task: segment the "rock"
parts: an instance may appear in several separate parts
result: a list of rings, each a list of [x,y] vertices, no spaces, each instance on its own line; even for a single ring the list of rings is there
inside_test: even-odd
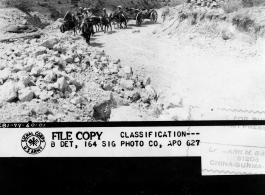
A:
[[[79,63],[80,61],[79,57],[76,57],[74,60],[75,63]]]
[[[97,73],[100,71],[94,66],[93,67],[93,71]]]
[[[124,69],[124,73],[128,74],[132,74],[133,72],[132,73],[132,68],[129,66],[125,66]]]
[[[41,94],[41,89],[40,88],[36,86],[32,86],[31,89],[36,97],[39,97]]]
[[[151,78],[149,77],[145,78],[143,81],[143,85],[146,86],[151,84]]]
[[[4,81],[8,79],[11,74],[11,71],[9,69],[5,68],[5,69],[0,71],[0,79]]]
[[[44,101],[50,99],[53,94],[53,91],[42,91],[39,97],[40,99]]]
[[[31,72],[32,68],[33,68],[33,64],[31,65],[26,65],[23,67],[23,71],[30,72]]]
[[[93,111],[93,117],[97,120],[101,120],[106,121],[110,118],[111,110],[111,102],[109,101],[103,101],[93,106],[94,113]]]
[[[76,97],[70,100],[72,101],[69,101],[73,104],[77,105],[78,104],[84,104],[88,102],[85,98],[78,96],[80,97]]]
[[[38,56],[46,53],[46,48],[44,47],[38,47],[35,53],[34,54],[35,57],[39,57]]]
[[[140,99],[140,93],[136,91],[127,91],[125,92],[125,96],[128,100],[129,99],[133,102],[135,102]]]
[[[62,45],[60,43],[58,44],[57,44],[53,46],[53,50],[56,51],[61,52],[61,53],[66,51],[68,49],[66,48]]]
[[[48,71],[46,77],[45,75],[44,80],[48,83],[54,82],[52,81],[55,80],[56,78],[56,73],[55,75],[54,71]]]
[[[161,96],[163,97],[159,98],[158,103],[162,105],[163,107],[163,109],[167,109],[179,107],[183,107],[182,98],[179,96],[175,94],[173,94],[166,96]]]
[[[157,94],[155,90],[151,85],[147,85],[145,88],[146,92],[148,96],[151,100],[154,99],[158,98],[157,97]]]
[[[27,66],[31,66],[35,64],[35,60],[32,58],[28,58],[27,62],[26,63]]]
[[[106,67],[103,71],[104,74],[110,74],[111,73],[109,69],[107,68]]]
[[[37,77],[38,76],[40,72],[40,68],[38,67],[33,67],[31,71],[30,75]]]
[[[113,84],[111,83],[106,83],[103,85],[103,89],[107,91],[111,91],[113,88]]]
[[[120,81],[120,85],[127,89],[132,90],[134,88],[133,83],[134,85],[134,81],[132,80],[121,79]]]
[[[57,45],[55,44],[59,43],[59,39],[55,38],[50,38],[52,39],[49,39],[45,41],[41,44],[41,46],[51,49],[53,49],[54,45]]]
[[[118,60],[113,60],[113,64],[117,64],[120,63],[120,59],[116,59]]]
[[[23,70],[23,66],[20,64],[16,64],[13,68],[11,72],[14,73],[16,73],[22,70]],[[0,74],[1,74],[1,73],[0,72]]]
[[[23,89],[18,92],[18,97],[21,102],[30,101],[33,99],[34,92],[31,90],[27,88]]]
[[[66,77],[62,77],[58,79],[57,82],[59,84],[59,88],[61,92],[63,92],[67,91],[68,87],[68,84],[65,78]]]
[[[38,104],[38,105],[36,109],[36,114],[39,115],[43,115],[49,113],[49,110],[46,104],[45,103],[42,103]]]
[[[71,93],[76,92],[76,90],[77,90],[75,85],[69,85],[67,91],[69,91]]]
[[[115,74],[119,73],[118,72],[118,69],[116,68],[111,68],[109,69],[110,73]]]
[[[14,53],[17,57],[19,57],[23,54],[18,50],[15,50]]]
[[[82,83],[81,85],[77,80],[76,82],[76,79],[72,77],[68,77],[68,81],[69,85],[75,85],[77,89],[81,88],[82,87]]]
[[[57,118],[51,114],[50,113],[47,117],[49,122],[56,122],[57,120]]]
[[[73,57],[69,55],[64,55],[63,54],[62,59],[68,63],[74,62],[73,61]]]
[[[16,91],[18,91],[26,88],[26,86],[21,82],[19,82],[15,84],[16,88]]]
[[[111,110],[111,113],[109,121],[142,121],[143,119],[141,114],[139,110],[135,109],[134,109],[130,106],[124,106],[122,107],[121,107],[114,109]]]
[[[10,102],[16,98],[17,98],[17,93],[15,83],[11,82],[13,81],[7,81],[9,82],[5,82],[1,87],[0,85],[0,102],[4,101],[6,102]]]
[[[29,75],[23,71],[24,73],[25,74],[20,74],[20,82],[24,84],[26,87],[31,81],[31,79]]]

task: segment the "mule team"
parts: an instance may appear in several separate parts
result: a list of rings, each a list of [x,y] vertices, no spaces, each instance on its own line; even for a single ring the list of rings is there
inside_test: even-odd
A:
[[[90,44],[90,37],[94,35],[95,33],[93,26],[94,27],[96,31],[103,30],[104,30],[104,34],[110,28],[112,32],[112,23],[113,25],[117,24],[120,28],[126,27],[127,29],[127,21],[133,18],[138,22],[136,23],[141,24],[142,18],[143,17],[138,17],[140,12],[141,13],[145,11],[147,13],[151,13],[149,9],[145,10],[133,9],[132,7],[131,9],[127,8],[126,9],[125,13],[122,11],[122,7],[118,6],[116,11],[112,13],[107,13],[105,7],[102,11],[102,15],[98,16],[93,15],[91,8],[85,8],[81,7],[77,9],[74,13],[70,12],[71,11],[67,12],[64,18],[64,22],[61,26],[60,29],[62,33],[69,30],[74,30],[74,35],[78,32],[76,31],[82,32],[82,36],[85,38],[87,43]],[[126,12],[127,15],[125,15]]]

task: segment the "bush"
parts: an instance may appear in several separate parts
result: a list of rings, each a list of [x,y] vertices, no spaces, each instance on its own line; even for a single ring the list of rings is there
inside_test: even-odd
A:
[[[27,0],[6,0],[6,4],[11,7],[14,7],[20,10],[28,15],[30,15],[31,10],[32,12],[32,7],[35,5],[31,2],[33,1]]]
[[[236,11],[241,8],[243,7],[242,0],[228,0],[224,1],[221,5],[221,7],[226,13],[230,13]]]
[[[244,7],[251,7],[256,6],[265,5],[265,4],[264,0],[242,0],[242,3]]]

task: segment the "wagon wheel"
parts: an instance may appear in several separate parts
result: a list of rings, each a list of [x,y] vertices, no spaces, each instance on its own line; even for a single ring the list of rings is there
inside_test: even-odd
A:
[[[156,11],[153,11],[151,14],[151,21],[156,22],[157,22],[158,14]]]

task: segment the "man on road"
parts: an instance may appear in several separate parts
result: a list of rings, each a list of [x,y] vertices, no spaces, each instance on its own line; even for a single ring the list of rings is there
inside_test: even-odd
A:
[[[84,10],[83,19],[82,23],[81,24],[81,29],[88,18],[89,19],[92,17],[92,13],[91,8],[88,8]],[[93,28],[92,33],[93,36],[95,33]]]

